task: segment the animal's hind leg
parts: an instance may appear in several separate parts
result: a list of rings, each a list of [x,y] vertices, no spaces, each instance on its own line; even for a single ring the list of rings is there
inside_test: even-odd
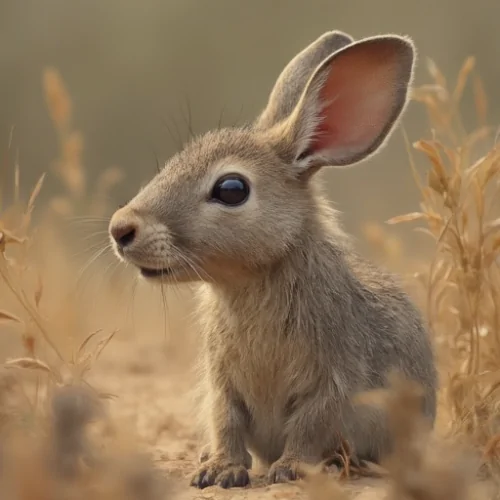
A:
[[[338,398],[328,394],[318,393],[311,397],[303,398],[288,418],[284,431],[286,438],[283,453],[270,467],[268,476],[271,483],[280,483],[298,479],[303,475],[302,464],[307,463],[315,465],[321,463],[329,452],[333,453],[339,447],[341,432],[336,432],[341,422],[336,416],[339,415],[338,406]]]
[[[352,462],[356,461],[360,463],[364,461],[380,464],[380,461],[390,453],[392,448],[392,437],[389,428],[386,414],[380,409],[369,408],[360,406],[357,410],[353,419],[351,420],[352,424],[349,428],[349,435],[348,439],[352,454]]]

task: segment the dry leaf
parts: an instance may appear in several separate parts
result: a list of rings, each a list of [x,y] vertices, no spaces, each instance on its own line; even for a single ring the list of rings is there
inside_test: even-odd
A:
[[[12,313],[8,312],[9,311],[0,310],[0,321],[13,321],[22,324],[24,324],[23,320],[21,319],[17,316]]]
[[[385,222],[388,224],[396,224],[401,222],[405,222],[423,219],[425,219],[428,217],[427,214],[420,212],[414,212],[407,214],[403,215],[394,217]]]
[[[43,77],[43,81],[45,96],[51,117],[55,125],[61,130],[63,130],[69,126],[69,122],[71,118],[71,102],[65,87],[58,71],[52,68],[47,68],[44,73]]]
[[[30,198],[28,202],[27,211],[28,214],[31,214],[33,210],[34,206],[34,204],[41,190],[45,178],[45,174],[44,172],[37,182],[31,194]]]
[[[431,58],[427,58],[427,69],[430,75],[435,81],[438,86],[444,89],[448,88],[447,87],[447,84],[446,79],[439,69],[435,63]]]
[[[77,354],[80,355],[85,348],[89,341],[98,334],[102,331],[102,329],[98,329],[98,330],[88,335],[84,340],[79,347],[77,351]]]
[[[58,378],[57,374],[45,363],[43,361],[33,358],[26,357],[24,358],[18,358],[6,361],[4,366],[8,368],[19,368],[33,370],[39,370],[49,374],[55,378]]]
[[[475,64],[475,57],[468,57],[464,63],[459,73],[457,80],[456,86],[453,93],[453,99],[456,104],[461,100],[464,89],[468,79],[469,75],[474,68]]]
[[[38,272],[37,279],[37,286],[34,295],[35,304],[38,309],[42,297],[43,291],[43,283],[40,275]]]
[[[473,83],[473,88],[476,114],[479,126],[483,126],[487,123],[488,101],[481,78],[479,76],[475,76]]]

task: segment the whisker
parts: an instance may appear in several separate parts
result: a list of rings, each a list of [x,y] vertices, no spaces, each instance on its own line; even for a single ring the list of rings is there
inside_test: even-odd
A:
[[[158,156],[155,151],[156,164],[156,168],[158,173],[160,173],[162,169],[160,165],[160,162]]]
[[[165,289],[164,287],[165,285],[163,281],[163,271],[161,277],[162,280],[160,285],[162,301],[162,306],[163,316],[164,338],[165,344],[169,343],[168,342],[167,335],[167,320],[168,322],[167,315],[167,302],[165,293]]]
[[[240,110],[237,117],[233,123],[233,127],[241,126],[240,125],[240,121],[242,117],[244,107],[243,104],[240,106]]]
[[[77,259],[85,255],[89,252],[95,252],[93,251],[98,250],[104,246],[112,248],[111,247],[111,242],[107,241],[99,241],[92,244],[78,251],[71,254],[71,258],[76,260]]]
[[[115,259],[107,265],[102,273],[99,273],[98,283],[97,284],[95,293],[93,295],[93,300],[89,311],[96,311],[96,304],[98,300],[101,300],[103,287],[109,279],[113,274],[121,266],[121,262]]]
[[[81,283],[80,282],[84,274],[94,262],[104,254],[111,249],[111,244],[108,244],[95,252],[93,255],[84,266],[78,274],[76,282],[76,286],[79,287]]]
[[[181,144],[181,148],[182,150],[185,146],[186,141],[182,139],[182,135],[180,132],[179,126],[178,125],[174,118],[172,116],[171,120],[175,128],[177,136],[178,136]]]
[[[171,119],[175,127],[176,133],[177,138],[175,137],[169,124],[168,124],[163,116],[160,116],[160,120],[161,120],[163,125],[166,129],[172,141],[179,151],[183,148],[184,144],[180,135],[178,127],[175,121],[172,117]]]
[[[109,219],[106,217],[100,216],[80,215],[69,215],[64,219],[69,220],[96,220],[105,221]]]
[[[151,150],[155,158],[156,164],[157,173],[159,173],[161,170],[160,164],[157,152],[156,153],[156,149],[153,143],[148,139],[144,139],[144,140],[147,144],[149,149]]]
[[[127,315],[126,317],[127,323],[130,316],[132,332],[135,332],[136,329],[135,324],[135,307],[136,293],[139,281],[139,276],[136,274],[133,281],[131,294],[128,306],[127,307]]]
[[[217,127],[220,130],[222,128],[222,124],[225,111],[225,105],[223,105],[220,113],[218,122]]]
[[[208,281],[214,281],[213,277],[206,271],[205,271],[201,265],[200,259],[194,256],[190,257],[186,255],[182,255],[182,257],[194,272],[197,274],[201,281],[203,281],[203,279],[200,273],[201,271],[205,277]]]
[[[109,223],[110,218],[102,217],[80,216],[71,216],[64,219],[71,224],[95,223]]]
[[[167,354],[167,350],[170,336],[167,332],[171,333],[171,319],[168,308],[168,300],[165,288],[166,284],[164,282],[164,274],[162,271],[160,286],[162,307],[163,317],[163,322],[164,336],[163,334],[165,354]],[[161,268],[162,264],[158,258],[156,262],[156,267]],[[175,294],[175,284],[173,287]]]
[[[187,268],[193,271],[198,277],[201,281],[203,281],[201,276],[196,267],[192,261],[190,261],[188,257],[180,253],[178,255],[181,259],[187,266]]]
[[[84,241],[86,241],[97,236],[104,235],[108,236],[108,232],[107,230],[103,230],[101,231],[97,231],[85,236],[82,236],[81,240]]]
[[[188,116],[187,121],[182,112],[182,114],[183,118],[186,123],[188,131],[190,137],[193,138],[195,137],[192,126],[192,118],[191,107],[190,103],[189,98],[186,94],[185,96],[185,100],[187,108]]]
[[[177,278],[174,277],[174,282],[173,292],[178,300],[181,301],[182,297],[179,293],[181,287],[181,283],[178,282]],[[181,264],[182,268],[185,272],[186,269],[182,263]]]

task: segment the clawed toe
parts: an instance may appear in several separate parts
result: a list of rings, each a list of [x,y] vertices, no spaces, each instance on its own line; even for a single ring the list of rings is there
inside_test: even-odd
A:
[[[294,460],[276,461],[271,467],[268,477],[270,483],[283,483],[296,480],[300,477],[299,472],[299,462]]]
[[[214,460],[206,460],[203,465],[193,476],[191,480],[191,486],[203,489],[210,486],[218,485],[225,489],[235,487],[246,487],[250,482],[249,475],[247,469],[241,465],[235,465]]]
[[[216,479],[216,483],[220,486],[225,489],[235,487],[246,487],[249,483],[249,476],[248,472],[245,468],[240,466],[241,467],[233,467],[225,470],[220,473]]]

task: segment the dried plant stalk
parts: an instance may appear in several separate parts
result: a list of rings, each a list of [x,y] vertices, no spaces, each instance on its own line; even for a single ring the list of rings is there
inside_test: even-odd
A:
[[[451,436],[473,443],[479,450],[488,450],[482,455],[489,468],[500,468],[500,454],[495,443],[500,429],[497,417],[500,401],[500,328],[500,271],[498,266],[500,245],[500,220],[496,214],[499,189],[500,149],[491,137],[491,130],[485,127],[487,100],[479,77],[475,75],[473,89],[479,128],[469,133],[465,132],[459,111],[459,105],[474,67],[474,58],[468,58],[460,71],[454,89],[448,89],[446,81],[434,63],[429,63],[429,71],[434,80],[433,84],[416,89],[414,97],[425,105],[435,134],[432,140],[418,140],[413,147],[423,153],[429,165],[425,184],[418,178],[421,198],[421,211],[393,218],[388,223],[419,221],[426,223],[425,231],[435,241],[435,255],[429,266],[424,280],[427,297],[427,310],[430,324],[447,376],[442,377],[452,419],[449,430]],[[489,150],[477,159],[476,149],[486,145]]]

